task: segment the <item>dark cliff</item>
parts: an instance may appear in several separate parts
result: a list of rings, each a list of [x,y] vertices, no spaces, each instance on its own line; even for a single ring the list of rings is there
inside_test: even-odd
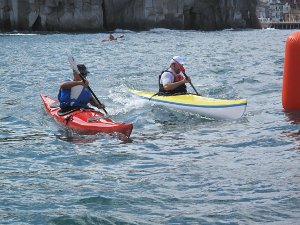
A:
[[[255,13],[256,9],[257,0],[0,0],[0,31],[11,31],[15,30],[24,31],[51,31],[74,32],[96,32],[112,30],[118,28],[136,30],[143,30],[160,27],[175,29],[185,29],[214,30],[228,28],[259,28],[259,24]]]

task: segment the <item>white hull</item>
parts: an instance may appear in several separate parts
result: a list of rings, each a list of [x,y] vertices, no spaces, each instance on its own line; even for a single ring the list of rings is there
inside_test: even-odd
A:
[[[241,105],[229,107],[205,107],[189,105],[176,104],[172,103],[164,102],[153,100],[145,99],[146,102],[153,104],[163,106],[167,108],[171,108],[179,111],[190,112],[188,113],[198,114],[205,117],[223,120],[232,120],[240,118],[244,113],[246,109],[246,105]]]

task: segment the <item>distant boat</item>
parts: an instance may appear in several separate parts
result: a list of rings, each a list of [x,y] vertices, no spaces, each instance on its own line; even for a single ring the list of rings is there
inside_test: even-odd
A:
[[[102,40],[101,42],[114,41],[121,38],[124,38],[124,35],[121,35],[121,36],[114,38],[116,37],[111,37],[111,36],[107,39]]]

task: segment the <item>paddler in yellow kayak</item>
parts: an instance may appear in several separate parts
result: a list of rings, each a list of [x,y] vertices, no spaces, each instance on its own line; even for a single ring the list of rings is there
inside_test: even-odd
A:
[[[182,94],[186,94],[187,92],[187,88],[185,84],[187,83],[191,83],[191,80],[189,76],[186,77],[181,74],[180,74],[185,63],[183,57],[179,56],[174,56],[171,60],[169,69],[163,72],[159,77],[159,91],[158,95],[167,95]]]

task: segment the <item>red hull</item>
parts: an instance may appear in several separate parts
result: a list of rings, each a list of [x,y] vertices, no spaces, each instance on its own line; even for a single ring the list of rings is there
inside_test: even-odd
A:
[[[129,137],[131,133],[133,128],[133,124],[119,123],[115,122],[108,118],[103,114],[97,111],[91,109],[77,110],[68,114],[60,117],[57,113],[60,109],[59,107],[51,107],[51,105],[54,105],[57,101],[42,94],[41,93],[41,97],[43,101],[45,109],[48,113],[50,115],[61,125],[65,127],[76,131],[85,134],[108,133],[119,133]]]

